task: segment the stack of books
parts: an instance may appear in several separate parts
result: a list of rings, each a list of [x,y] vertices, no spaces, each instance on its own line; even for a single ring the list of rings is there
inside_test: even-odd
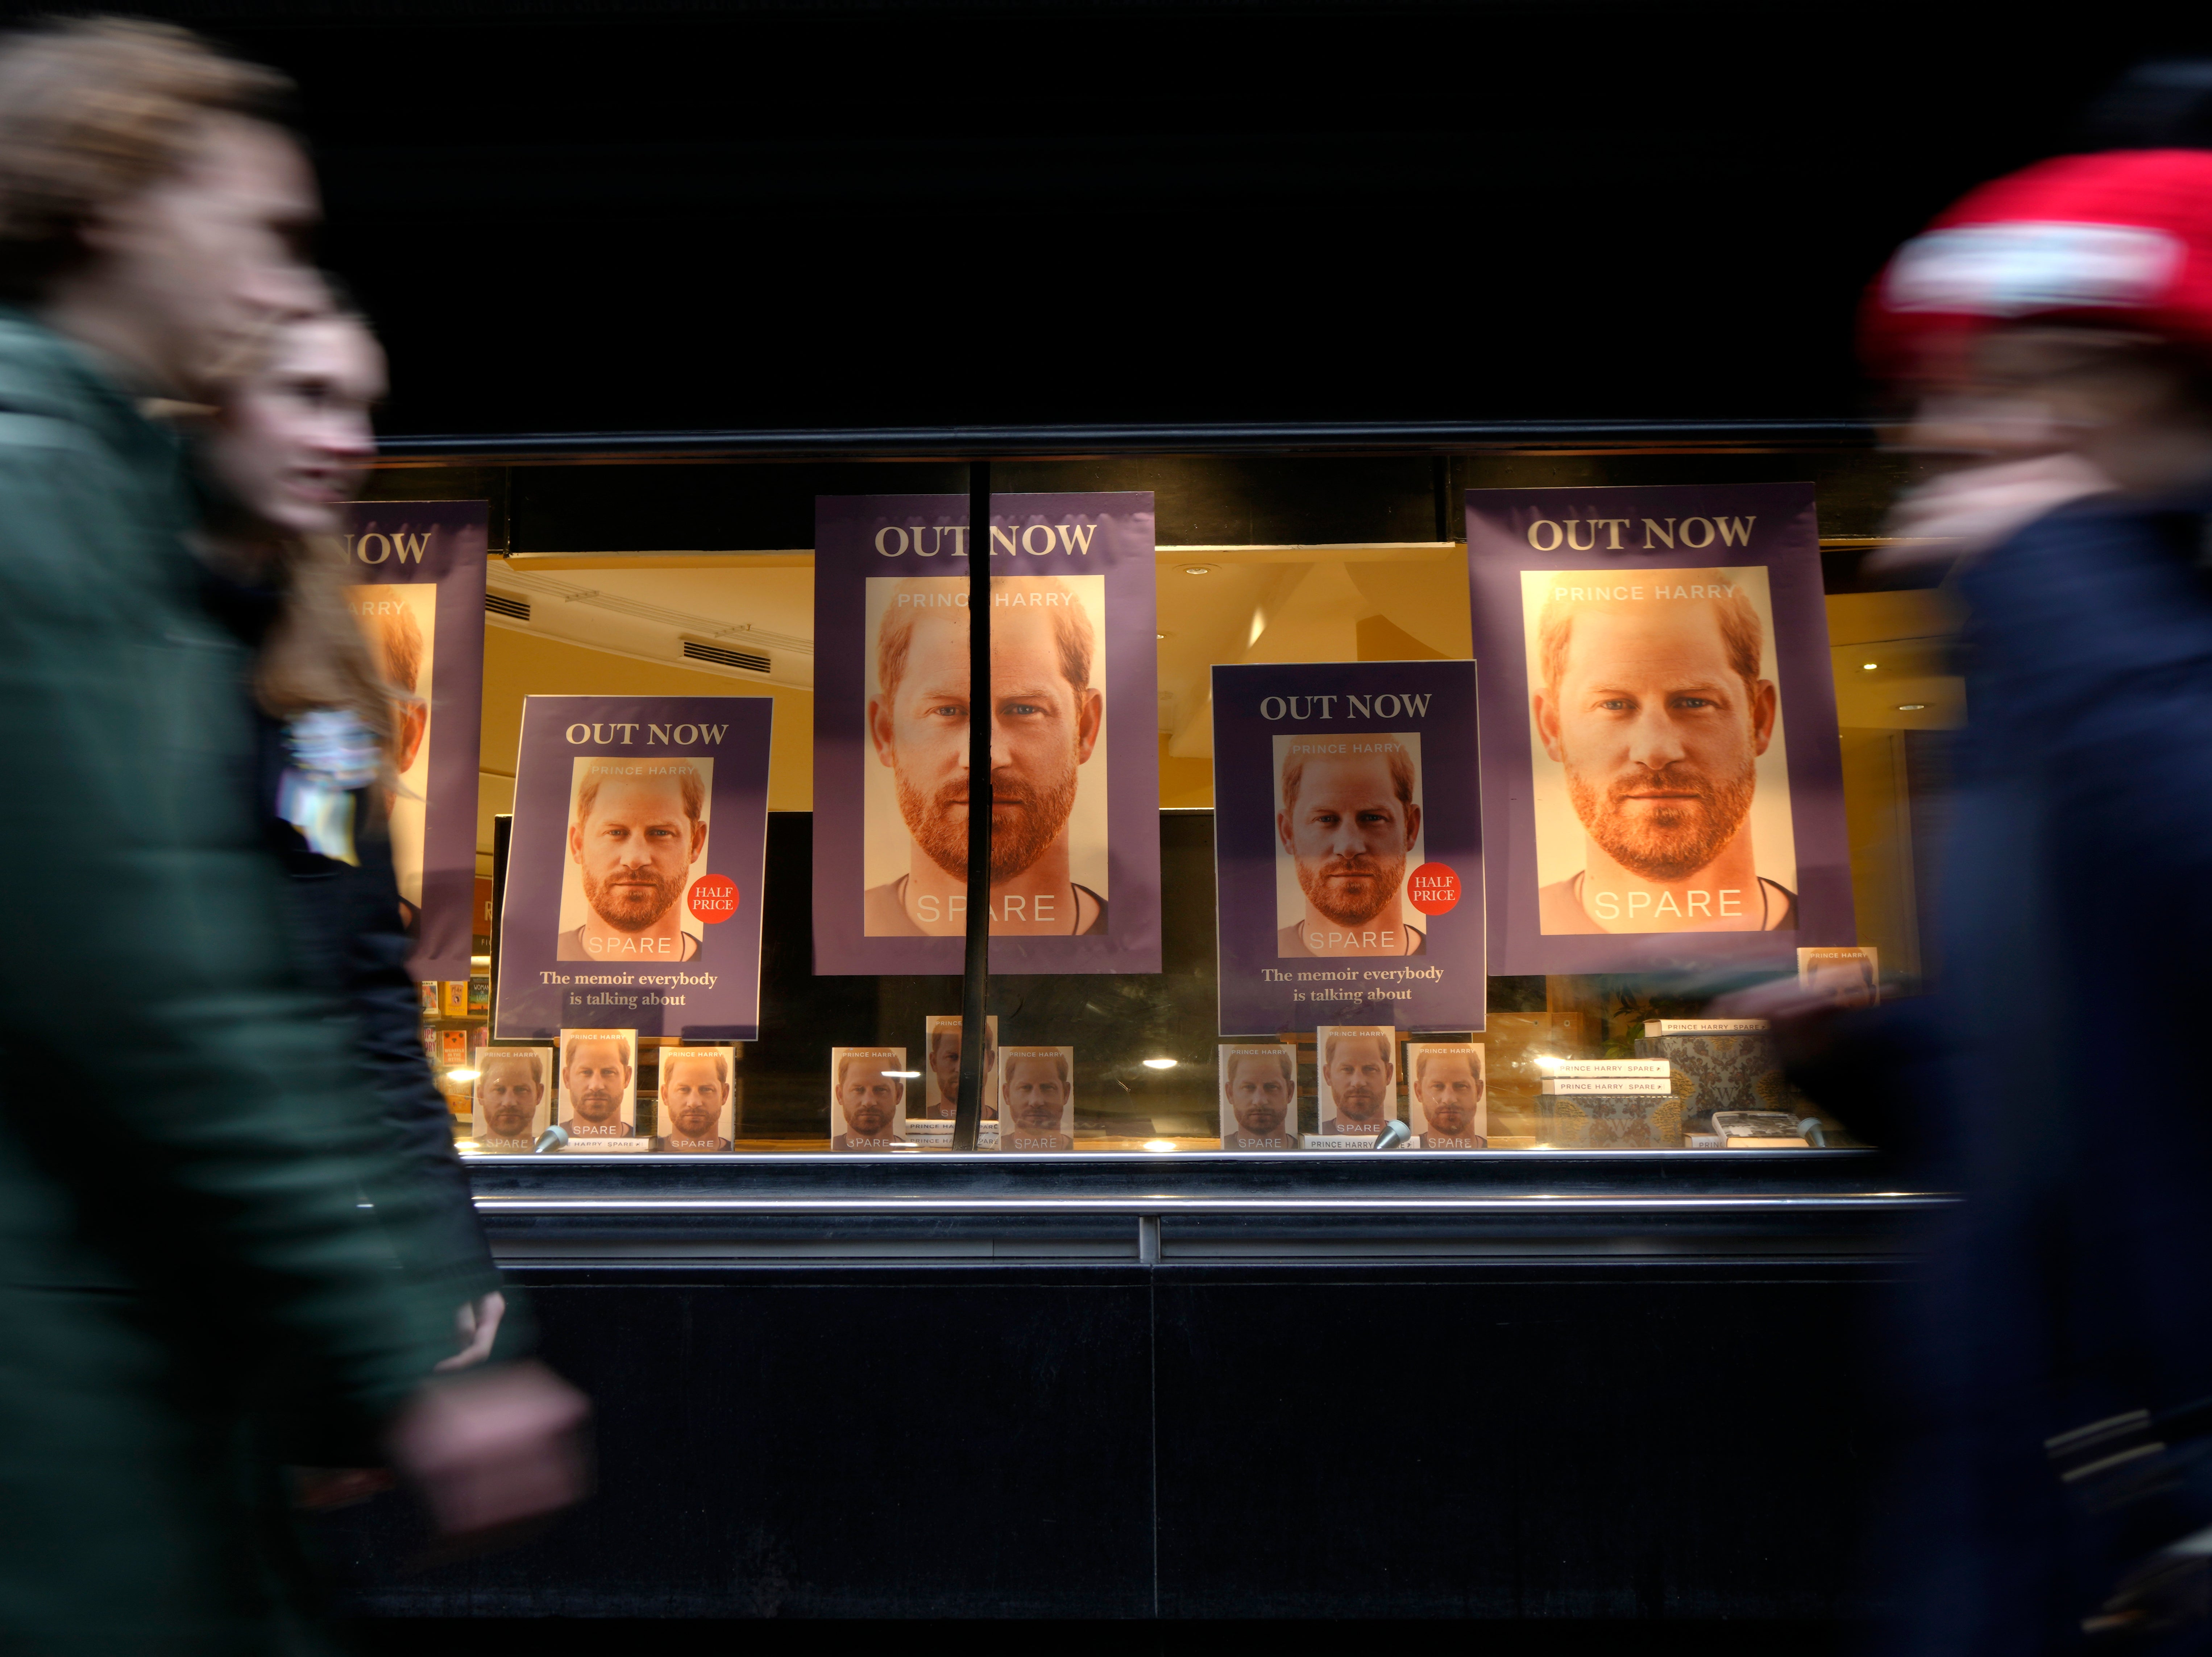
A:
[[[1794,1102],[1765,1019],[1662,1019],[1648,1021],[1634,1047],[1639,1058],[1666,1062],[1671,1068],[1682,1105],[1682,1130],[1692,1148],[1718,1148],[1711,1126],[1714,1112],[1791,1111]]]
[[[1635,1059],[1555,1060],[1547,1065],[1539,1099],[1540,1142],[1559,1148],[1622,1149],[1678,1149],[1683,1144],[1683,1102],[1676,1091],[1670,1065],[1664,1058],[1639,1057]]]

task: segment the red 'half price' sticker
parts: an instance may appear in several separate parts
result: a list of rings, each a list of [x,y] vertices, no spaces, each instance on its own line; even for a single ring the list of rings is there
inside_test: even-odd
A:
[[[735,913],[739,901],[739,891],[735,883],[727,877],[709,873],[700,877],[689,889],[688,902],[691,913],[703,923],[714,924],[726,920]]]
[[[1450,912],[1462,898],[1462,883],[1456,871],[1449,865],[1428,861],[1413,871],[1407,881],[1407,899],[1415,908],[1425,914],[1436,915]]]

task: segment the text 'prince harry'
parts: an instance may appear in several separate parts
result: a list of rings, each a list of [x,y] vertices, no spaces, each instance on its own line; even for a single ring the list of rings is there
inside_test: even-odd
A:
[[[1092,621],[1073,586],[1059,578],[992,579],[990,930],[994,933],[1078,934],[1107,931],[1107,899],[1073,879],[1068,832],[1084,768],[1092,758],[1104,719],[1104,693],[1091,683],[1097,646]],[[867,705],[867,729],[878,762],[894,772],[899,810],[912,842],[907,873],[866,892],[864,929],[867,936],[955,935],[963,931],[969,798],[969,736],[971,701],[964,582],[918,577],[897,583],[877,640],[877,692]]]

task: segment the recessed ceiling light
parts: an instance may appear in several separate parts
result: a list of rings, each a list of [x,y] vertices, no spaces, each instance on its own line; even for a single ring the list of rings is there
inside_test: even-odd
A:
[[[1178,1061],[1173,1058],[1163,1057],[1147,1058],[1141,1062],[1145,1067],[1158,1070],[1164,1070],[1176,1067]]]
[[[1194,575],[1200,575],[1211,573],[1211,567],[1202,565],[1185,566],[1183,573]]]
[[[1867,662],[1863,664],[1863,668],[1867,671],[1873,671],[1878,668],[1879,664],[1873,662]]]
[[[1914,712],[1926,710],[1929,704],[1923,703],[1896,704],[1896,711]]]

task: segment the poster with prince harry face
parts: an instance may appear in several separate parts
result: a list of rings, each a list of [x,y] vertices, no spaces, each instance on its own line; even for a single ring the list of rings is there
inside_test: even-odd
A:
[[[1853,926],[1833,690],[1812,486],[1764,484],[1470,491],[1467,497],[1472,607],[1484,692],[1483,757],[1490,842],[1505,852],[1491,863],[1492,958],[1505,974],[1688,970],[1723,964],[1787,963],[1801,944],[1851,941]]]
[[[990,685],[981,695],[970,683],[969,537],[964,495],[824,497],[817,501],[815,583],[817,652],[814,845],[815,970],[823,974],[957,973],[966,927],[971,728],[979,708],[991,721],[989,923],[994,972],[1148,973],[1159,970],[1158,855],[1152,495],[1142,493],[994,496],[989,532]]]
[[[648,1035],[702,1041],[757,1040],[768,780],[774,702],[762,695],[653,697],[528,696],[524,706],[497,967],[496,1033],[501,1039],[544,1037],[565,1026],[617,1023]]]
[[[1265,1035],[1363,1019],[1416,1031],[1482,1029],[1486,1001],[1483,816],[1478,781],[1476,667],[1471,661],[1224,665],[1212,669],[1219,1027],[1224,1035]]]

